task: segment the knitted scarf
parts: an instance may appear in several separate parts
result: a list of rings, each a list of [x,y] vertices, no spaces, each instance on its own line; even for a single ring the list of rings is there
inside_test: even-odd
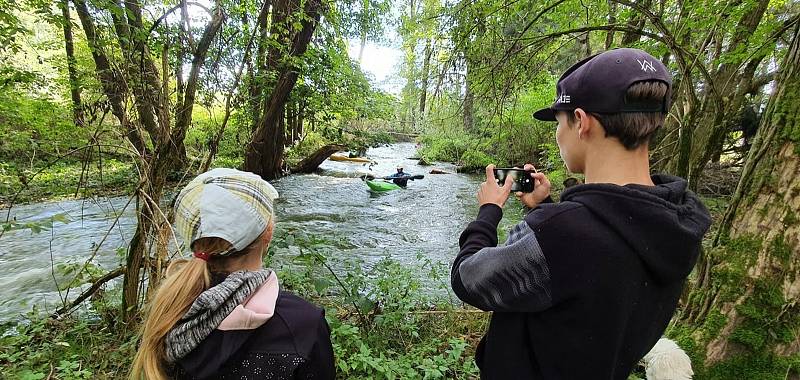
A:
[[[271,273],[271,269],[256,271],[239,271],[231,273],[223,282],[206,290],[198,296],[189,309],[166,336],[165,352],[167,362],[173,363],[185,356],[199,345],[236,307],[242,303],[260,286],[266,281]]]

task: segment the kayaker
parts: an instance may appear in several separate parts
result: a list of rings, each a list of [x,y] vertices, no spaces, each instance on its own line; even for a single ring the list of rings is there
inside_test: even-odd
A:
[[[410,174],[404,172],[403,166],[397,166],[397,172],[387,177],[393,180],[391,181],[401,187],[406,187],[408,181],[411,176]]]

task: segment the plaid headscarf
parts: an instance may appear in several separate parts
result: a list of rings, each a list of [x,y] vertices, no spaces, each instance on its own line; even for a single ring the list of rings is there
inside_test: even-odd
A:
[[[206,237],[222,238],[231,244],[231,248],[215,255],[224,256],[244,249],[259,237],[274,218],[273,200],[279,196],[273,186],[253,173],[225,168],[217,168],[202,174],[191,181],[178,195],[175,206],[175,227],[190,248],[196,240]]]

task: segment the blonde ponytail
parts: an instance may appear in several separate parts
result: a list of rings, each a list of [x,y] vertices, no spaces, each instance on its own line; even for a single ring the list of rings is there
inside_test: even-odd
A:
[[[198,296],[210,286],[210,275],[209,266],[207,262],[198,258],[174,260],[168,268],[166,278],[162,283],[151,302],[142,326],[140,346],[134,359],[129,378],[133,380],[165,380],[169,378],[166,372],[165,363],[165,340],[168,333],[186,312]],[[225,241],[217,238],[204,238],[196,241],[193,246],[195,252],[203,252],[211,254],[225,250],[231,245]]]

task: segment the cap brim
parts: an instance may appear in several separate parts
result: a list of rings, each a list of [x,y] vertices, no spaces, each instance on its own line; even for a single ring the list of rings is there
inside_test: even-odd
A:
[[[551,108],[545,108],[534,112],[533,117],[538,120],[545,121],[557,121],[556,117],[555,116],[555,112],[556,111]]]

